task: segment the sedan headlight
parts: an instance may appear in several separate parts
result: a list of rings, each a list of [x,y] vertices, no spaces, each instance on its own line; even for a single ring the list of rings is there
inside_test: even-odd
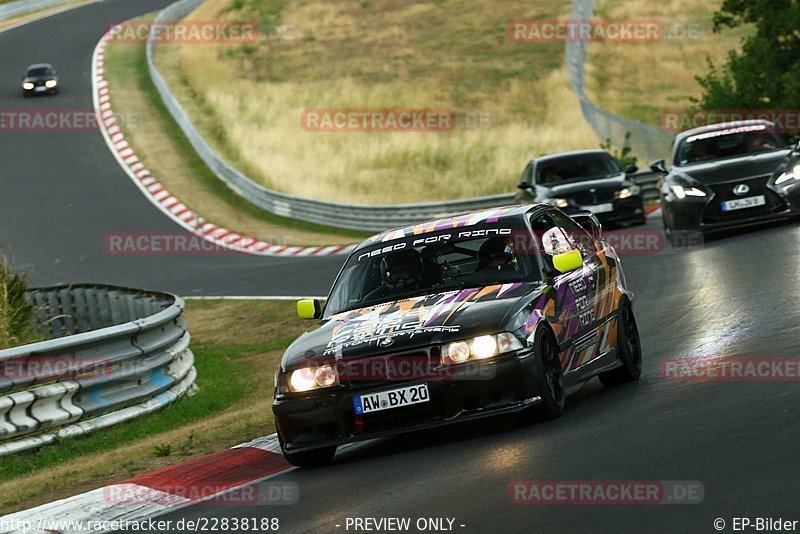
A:
[[[23,89],[27,90],[31,90],[34,88],[34,84],[30,82],[24,82],[22,85]]]
[[[800,165],[798,165],[793,168],[791,172],[784,172],[775,180],[775,185],[779,185],[793,179],[799,181],[800,181]]]
[[[625,199],[634,196],[639,195],[641,190],[640,186],[634,184],[630,186],[624,188],[616,192],[615,196],[619,199]]]
[[[45,82],[45,86],[48,88],[53,88],[57,86],[57,81],[55,80],[49,80]]]
[[[339,384],[339,379],[336,370],[332,365],[323,365],[316,367],[308,367],[299,369],[292,371],[289,377],[289,390],[292,392],[304,392],[316,389],[329,387]]]
[[[442,349],[442,364],[461,363],[471,359],[480,360],[491,358],[502,354],[523,348],[522,342],[511,333],[504,332],[499,334],[479,336],[468,340],[454,342],[444,345]]]
[[[563,198],[546,198],[542,200],[543,203],[555,206],[559,208],[564,208],[569,207],[570,204],[568,200]]]
[[[682,199],[686,197],[686,196],[703,197],[707,196],[706,192],[700,189],[693,187],[686,187],[679,185],[672,185],[671,188],[673,192],[678,199]]]

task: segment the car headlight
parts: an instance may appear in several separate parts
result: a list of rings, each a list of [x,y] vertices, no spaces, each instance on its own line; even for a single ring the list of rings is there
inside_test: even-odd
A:
[[[289,390],[292,392],[304,392],[316,389],[330,387],[339,384],[338,374],[333,366],[329,365],[323,365],[316,367],[306,367],[292,371],[289,377]]]
[[[27,90],[31,90],[34,88],[34,84],[30,82],[26,82],[22,84],[23,89]]]
[[[682,199],[686,197],[686,196],[703,197],[707,196],[706,192],[700,189],[693,187],[686,187],[679,185],[672,185],[671,188],[673,192],[678,199]]]
[[[48,88],[53,88],[57,86],[57,81],[55,80],[49,80],[45,82],[45,86]]]
[[[568,200],[563,198],[547,198],[542,200],[543,203],[555,206],[559,208],[567,208],[570,204]]]
[[[783,183],[793,179],[799,181],[800,181],[800,165],[798,165],[793,168],[791,172],[784,172],[775,180],[775,185],[779,185]]]
[[[462,363],[470,359],[481,360],[491,358],[509,352],[523,348],[522,342],[511,333],[507,332],[494,335],[486,335],[480,336],[467,340],[454,342],[444,345],[442,349],[442,364]]]
[[[615,196],[619,199],[623,199],[638,195],[639,195],[641,190],[640,186],[633,184],[635,185],[628,186],[616,192]]]

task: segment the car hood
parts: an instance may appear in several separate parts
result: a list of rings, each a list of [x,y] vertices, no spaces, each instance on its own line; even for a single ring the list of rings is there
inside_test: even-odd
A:
[[[322,321],[299,337],[286,351],[281,368],[302,366],[303,361],[328,362],[337,358],[378,356],[471,337],[501,331],[510,315],[536,294],[540,285],[533,283],[511,283],[449,291],[406,299],[340,313]]]
[[[538,184],[544,189],[548,196],[555,197],[568,196],[575,193],[587,191],[594,188],[597,192],[616,191],[632,183],[626,179],[625,172],[605,178],[593,180],[585,180],[571,181],[556,185]]]
[[[45,81],[57,79],[55,76],[38,76],[34,77],[26,77],[23,79],[23,83],[30,82]]]
[[[701,163],[673,168],[674,174],[687,176],[702,184],[708,184],[733,181],[765,175],[773,174],[790,153],[788,149],[706,163]]]

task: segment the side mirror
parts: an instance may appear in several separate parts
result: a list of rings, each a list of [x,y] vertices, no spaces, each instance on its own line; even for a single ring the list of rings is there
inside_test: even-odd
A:
[[[563,274],[577,270],[583,266],[583,260],[580,251],[576,249],[553,256],[553,266],[558,272]]]
[[[300,318],[305,319],[319,319],[322,315],[322,309],[321,302],[317,299],[305,299],[297,302],[297,313]]]
[[[596,216],[592,213],[588,211],[583,211],[571,215],[571,218],[585,230],[591,234],[596,241],[601,239],[602,235],[602,225]]]
[[[627,174],[632,174],[637,172],[638,171],[638,167],[634,164],[629,164],[623,171]]]
[[[520,181],[517,186],[520,189],[525,189],[523,190],[529,189],[532,187],[530,182],[524,181]]]
[[[798,141],[792,148],[793,151],[796,152],[800,153],[800,141]]]
[[[665,160],[661,159],[654,162],[650,164],[650,169],[654,172],[659,174],[663,174],[665,175],[669,173],[666,167]]]

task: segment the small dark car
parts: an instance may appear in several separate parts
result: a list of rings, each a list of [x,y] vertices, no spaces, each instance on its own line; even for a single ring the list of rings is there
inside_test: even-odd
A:
[[[533,159],[527,164],[518,187],[521,191],[517,198],[520,202],[533,201],[554,205],[569,214],[584,210],[592,211],[603,224],[644,224],[647,219],[640,187],[631,180],[629,176],[638,170],[634,164],[625,169],[609,154],[602,150],[585,150],[554,154]]]
[[[659,192],[666,235],[673,241],[695,235],[699,237],[730,228],[755,225],[800,215],[800,182],[793,171],[797,157],[771,122],[763,120],[751,120],[710,125],[681,132],[675,138],[672,153],[672,167],[668,169],[664,160],[655,161],[650,168],[663,176],[659,181]]]
[[[47,94],[54,95],[59,93],[59,80],[55,70],[50,64],[42,63],[29,66],[22,80],[22,88],[24,96],[28,97],[41,94]]]
[[[607,386],[638,379],[641,372],[641,347],[629,290],[616,251],[601,238],[601,225],[589,212],[571,217],[547,204],[498,208],[446,218],[379,234],[360,244],[347,259],[324,306],[317,299],[298,302],[298,315],[318,322],[287,348],[276,376],[273,408],[279,440],[286,458],[294,465],[319,465],[332,461],[338,445],[500,414],[517,413],[525,419],[536,409],[546,417],[558,417],[564,410],[566,397],[595,375]]]

